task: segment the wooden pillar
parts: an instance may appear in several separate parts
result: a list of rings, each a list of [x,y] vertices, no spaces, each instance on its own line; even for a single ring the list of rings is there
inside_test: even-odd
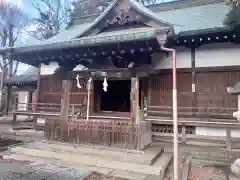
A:
[[[226,131],[226,146],[228,151],[230,151],[232,149],[231,144],[231,128],[227,128]]]
[[[37,88],[35,92],[35,102],[34,107],[35,105],[35,111],[39,110],[38,109],[37,104],[39,103],[40,89],[40,81],[41,69],[41,65],[39,65],[37,72]],[[37,115],[34,115],[33,118],[33,129],[36,130],[37,120],[38,116],[37,118]]]
[[[195,48],[191,48],[191,64],[192,80],[192,105],[193,109],[192,110],[192,114],[195,114],[196,110],[197,103],[196,88],[196,70],[195,55]]]
[[[4,114],[7,115],[8,115],[10,102],[11,92],[11,86],[7,86],[6,95],[7,93],[6,97],[5,106],[5,110]]]
[[[182,143],[185,144],[186,142],[186,127],[184,123],[182,125]]]
[[[32,111],[32,105],[33,91],[31,90],[27,93],[29,93],[28,96],[28,108],[27,106],[28,110],[28,111]]]
[[[139,102],[139,78],[137,77],[132,77],[131,80],[131,117],[132,121],[135,121],[137,125],[138,124],[139,124],[138,110]]]
[[[62,80],[62,90],[61,105],[61,111],[60,118],[61,122],[67,122],[68,120],[69,107],[70,101],[70,93],[71,81],[69,80]]]

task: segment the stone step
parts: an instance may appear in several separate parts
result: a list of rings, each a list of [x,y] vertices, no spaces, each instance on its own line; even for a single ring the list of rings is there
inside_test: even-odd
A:
[[[153,164],[153,166],[157,166],[161,167],[160,177],[159,180],[162,180],[163,179],[169,165],[173,157],[173,154],[171,153],[165,152],[163,153],[162,153],[160,157],[157,159],[156,160]]]
[[[80,169],[83,171],[91,172],[95,172],[119,178],[124,178],[130,180],[144,180],[148,179],[149,176],[151,176],[155,177],[156,180],[158,180],[158,176],[144,174],[131,172],[127,171],[115,170],[107,168],[100,168],[93,166],[81,166],[71,163],[66,163],[65,161],[53,160],[48,159],[44,158],[40,158],[31,156],[28,156],[20,154],[9,154],[11,155],[7,155],[3,156],[3,159],[14,159],[22,161],[27,160],[28,160],[32,162],[30,165],[31,166],[37,166],[45,164],[71,168]]]
[[[23,141],[33,141],[38,140],[36,141],[43,140],[44,138],[44,133],[42,131],[26,130],[12,130],[12,129],[6,132],[4,132],[1,134],[1,138],[8,139],[18,140]]]
[[[153,165],[146,165],[127,162],[118,161],[103,157],[95,156],[88,155],[79,153],[80,154],[75,154],[68,152],[53,151],[30,148],[23,147],[19,146],[20,147],[16,147],[10,148],[10,152],[24,155],[28,156],[44,158],[56,160],[59,160],[66,163],[73,163],[79,165],[90,166],[94,166],[100,168],[107,168],[122,171],[127,171],[151,175],[158,175],[163,176],[162,173],[165,172],[168,163],[164,155],[162,160],[158,159],[162,157],[161,156],[157,159]],[[166,160],[167,162],[163,161]]]
[[[146,165],[151,165],[160,155],[163,151],[163,148],[157,147],[150,147],[152,146],[147,147],[144,151],[131,151],[110,148],[108,149],[105,147],[93,147],[89,148],[89,146],[76,146],[78,145],[73,146],[69,144],[58,143],[54,142],[47,142],[41,141],[43,142],[35,142],[26,144],[22,146],[22,147],[34,149],[45,150],[52,152],[58,152],[62,153],[67,152],[71,154],[79,154],[83,155],[99,157],[111,160],[118,161],[127,162]]]

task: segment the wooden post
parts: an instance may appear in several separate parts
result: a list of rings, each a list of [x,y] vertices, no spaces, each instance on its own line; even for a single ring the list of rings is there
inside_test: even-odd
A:
[[[139,99],[139,78],[137,77],[132,77],[131,80],[131,117],[132,121],[136,122],[136,124],[139,124],[139,119],[137,113],[138,113]]]
[[[14,110],[13,114],[12,127],[13,131],[15,128],[15,126],[17,122],[17,113],[16,113],[18,109],[18,102],[15,102]]]
[[[228,128],[226,130],[226,144],[227,150],[229,150],[230,152],[231,148],[231,130],[232,129]]]
[[[11,86],[7,86],[7,94],[5,104],[5,113],[4,111],[5,116],[7,116],[9,111],[10,100],[11,94]]]
[[[132,126],[132,130],[133,132],[136,131],[135,134],[136,132],[135,137],[133,134],[134,144],[135,148],[139,149],[139,131],[139,119],[138,115],[139,97],[139,81],[138,77],[132,77],[131,80],[131,114]]]
[[[186,142],[186,127],[184,123],[182,125],[182,143],[185,144]]]
[[[195,48],[191,48],[191,64],[192,80],[192,109],[193,107],[192,112],[192,116],[194,113],[195,115],[197,110],[195,109],[197,105],[196,89],[196,70],[195,65],[196,67],[195,56]]]
[[[90,106],[90,98],[91,88],[92,78],[90,77],[87,83],[87,106],[86,119],[89,120],[89,116]]]
[[[27,93],[29,93],[28,96],[28,107],[27,105],[28,111],[32,111],[32,105],[33,91],[31,90]]]
[[[35,109],[37,112],[37,105],[39,101],[40,91],[40,77],[41,69],[41,65],[39,65],[37,73],[38,78],[37,76],[37,88],[35,94],[35,103],[34,101],[35,105],[34,103]],[[37,115],[34,115],[33,118],[33,129],[36,130],[37,120],[38,116],[37,118]]]
[[[70,102],[70,89],[71,81],[69,80],[62,80],[62,91],[61,106],[61,121],[68,121],[69,106]]]

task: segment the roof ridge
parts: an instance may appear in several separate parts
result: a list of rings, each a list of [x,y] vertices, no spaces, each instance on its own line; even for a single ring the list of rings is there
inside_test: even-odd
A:
[[[202,6],[210,4],[225,2],[225,0],[175,0],[171,2],[168,2],[160,4],[152,5],[148,6],[148,8],[154,12],[166,11],[170,10],[179,9],[187,8],[199,6]]]
[[[158,4],[147,6],[146,7],[146,8],[155,13],[157,13],[161,11],[168,11],[176,9],[190,8],[191,7],[202,6],[210,4],[225,2],[225,0],[174,0],[174,1]],[[82,19],[90,19],[94,18],[95,19],[99,17],[99,16],[104,13],[99,13],[101,14],[84,15],[86,16],[78,17],[73,17],[73,20]]]
[[[123,10],[127,10],[127,11],[131,8],[135,11],[141,15],[145,16],[152,20],[155,24],[151,25],[149,24],[147,25],[153,26],[160,25],[164,27],[173,27],[173,24],[170,23],[164,20],[158,16],[153,12],[146,7],[144,6],[140,3],[134,0],[115,0],[100,16],[95,19],[91,25],[83,31],[84,32],[79,33],[78,37],[81,37],[89,34],[95,31],[94,28],[96,26],[106,17],[107,17],[109,13],[111,14],[114,10],[115,8],[121,8],[120,12]],[[115,10],[118,14],[117,10]],[[107,21],[109,21],[108,19]]]

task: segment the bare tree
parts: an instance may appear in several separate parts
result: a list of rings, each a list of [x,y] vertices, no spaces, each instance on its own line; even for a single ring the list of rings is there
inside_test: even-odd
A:
[[[224,19],[224,24],[234,28],[240,28],[240,0],[227,0],[227,5],[231,6],[231,10],[230,11],[226,16],[225,21]]]
[[[99,14],[103,12],[113,1],[114,0],[79,0],[75,0],[73,4],[75,10],[74,12],[74,16],[82,17],[86,16]],[[136,0],[136,1],[141,3],[145,6],[155,5],[158,4],[172,1],[170,0]]]
[[[19,36],[18,36],[21,31],[26,24],[27,22],[27,17],[23,12],[18,6],[14,4],[4,0],[0,0],[0,46],[5,47],[13,47],[15,44]],[[14,63],[12,59],[2,59],[0,62],[0,68],[4,75],[4,79],[16,75],[18,67],[18,62]]]
[[[86,16],[93,15],[102,13],[113,1],[114,0],[97,0],[99,1],[93,0],[77,0],[73,2],[74,10],[75,8],[74,15],[75,16],[81,17]]]
[[[239,7],[240,5],[240,0],[226,0],[227,5],[231,5],[237,7]]]
[[[29,25],[33,27],[30,31],[28,27],[24,30],[30,35],[35,38],[39,40],[47,39],[57,34],[63,29],[67,28],[67,27],[71,20],[71,10],[72,12],[71,4],[71,0],[53,0],[55,1],[49,0],[32,0],[32,4],[34,8],[38,11],[39,16],[36,18],[32,19]]]

